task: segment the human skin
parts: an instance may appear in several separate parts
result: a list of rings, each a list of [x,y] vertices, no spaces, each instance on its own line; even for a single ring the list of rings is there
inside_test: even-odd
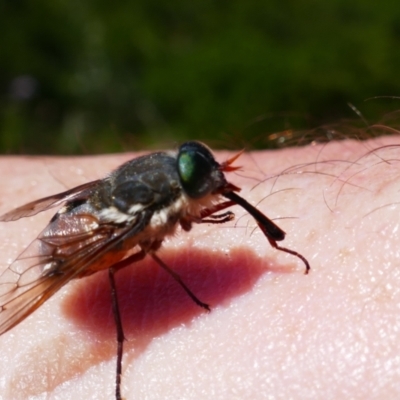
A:
[[[148,258],[117,273],[118,291],[126,338],[123,361],[122,394],[125,399],[400,399],[400,308],[399,207],[400,137],[392,136],[363,142],[347,141],[274,151],[243,154],[235,163],[242,166],[240,172],[227,174],[229,181],[243,188],[240,194],[286,231],[286,239],[278,244],[299,252],[310,261],[311,271],[306,276],[300,259],[272,248],[252,219],[240,207],[232,207],[237,220],[223,225],[196,224],[190,232],[180,232],[165,242],[158,255],[181,276],[198,298],[212,306],[209,314],[194,304],[175,281]],[[107,275],[105,271],[83,279],[70,282],[23,322],[0,337],[0,399],[114,399],[116,343]],[[72,158],[3,157],[0,162],[2,172],[0,214],[25,203],[101,177],[120,164],[137,155]],[[0,223],[0,263],[2,270],[39,234],[55,210],[15,222]],[[215,153],[219,161],[227,160],[229,153]]]

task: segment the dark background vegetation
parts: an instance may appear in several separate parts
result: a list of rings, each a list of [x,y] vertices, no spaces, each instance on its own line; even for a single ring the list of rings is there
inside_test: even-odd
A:
[[[378,95],[400,95],[400,3],[386,0],[379,2],[360,0],[228,0],[181,0],[167,1],[145,0],[96,1],[56,0],[2,0],[0,7],[0,152],[5,153],[95,153],[169,146],[186,139],[195,138],[226,146],[244,141],[264,144],[271,133],[294,129],[307,129],[343,118],[357,117],[347,103],[353,104],[373,123],[389,111],[400,108],[400,100],[389,98],[365,100]]]

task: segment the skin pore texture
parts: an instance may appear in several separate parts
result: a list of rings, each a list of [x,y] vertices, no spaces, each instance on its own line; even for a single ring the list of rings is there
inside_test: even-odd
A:
[[[362,142],[350,140],[275,151],[244,153],[234,164],[242,166],[241,170],[227,174],[228,180],[242,188],[241,195],[278,224],[287,234],[281,245],[299,252],[307,258],[311,266],[310,275],[304,275],[304,264],[297,258],[272,248],[252,219],[240,207],[233,207],[235,221],[221,225],[202,224],[165,241],[157,255],[179,274],[197,297],[212,306],[209,314],[194,304],[178,284],[149,258],[117,273],[118,292],[126,339],[123,360],[122,394],[125,399],[400,399],[400,217],[400,137],[392,136]],[[107,275],[106,271],[69,283],[22,323],[0,337],[0,399],[114,399],[115,385],[116,339]],[[136,154],[74,158],[3,157],[0,162],[2,172],[0,214],[25,203],[101,177]],[[0,225],[1,271],[40,233],[56,210]],[[215,156],[220,163],[233,154],[219,151]]]

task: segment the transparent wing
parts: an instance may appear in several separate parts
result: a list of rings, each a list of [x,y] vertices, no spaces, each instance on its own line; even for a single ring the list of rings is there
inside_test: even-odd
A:
[[[107,224],[100,224],[95,216],[88,214],[62,216],[65,221],[61,220],[62,230],[59,223],[51,222],[38,237],[0,276],[0,335],[12,328],[28,316],[70,280],[97,271],[90,268],[103,256],[111,251],[129,234],[130,237],[141,230],[145,221],[144,214],[128,225],[122,226]],[[112,266],[106,265],[102,269]]]
[[[14,221],[24,217],[32,216],[38,213],[63,204],[63,203],[77,199],[83,199],[88,197],[88,190],[96,186],[101,180],[97,180],[95,181],[89,182],[66,191],[31,202],[10,211],[0,216],[0,221]]]

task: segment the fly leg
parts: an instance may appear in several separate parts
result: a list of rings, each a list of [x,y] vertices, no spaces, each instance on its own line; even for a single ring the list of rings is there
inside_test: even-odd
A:
[[[117,339],[117,354],[116,377],[116,387],[115,396],[116,400],[122,400],[121,393],[121,385],[122,365],[123,347],[123,343],[125,339],[121,317],[118,300],[118,298],[114,274],[119,270],[135,262],[142,260],[146,256],[146,252],[142,250],[129,257],[115,264],[109,268],[109,279],[111,290],[112,309],[116,327]]]
[[[230,201],[225,201],[215,205],[213,207],[204,209],[201,212],[201,219],[207,218],[216,212],[220,211],[232,206],[236,205],[237,203],[234,201],[228,200]]]
[[[141,260],[146,256],[147,252],[143,249],[138,252],[123,260],[113,265],[109,270],[109,280],[111,289],[112,305],[113,312],[117,333],[117,344],[118,342],[117,353],[116,380],[116,400],[122,400],[121,393],[122,358],[123,354],[123,343],[125,339],[121,317],[115,280],[114,276],[117,271],[126,267],[133,263]],[[199,300],[186,285],[178,274],[166,265],[159,257],[154,254],[151,254],[154,260],[176,280],[197,305],[209,311],[210,311],[209,305]],[[151,250],[154,251],[158,249],[161,243],[155,243]],[[224,215],[216,218],[228,218]]]
[[[109,280],[111,288],[112,306],[113,314],[116,326],[117,334],[117,354],[116,377],[116,387],[115,396],[116,400],[121,400],[121,385],[122,363],[123,347],[123,343],[125,339],[120,313],[116,288],[114,275],[115,271],[112,267],[109,270]]]
[[[180,218],[180,224],[182,228],[186,231],[190,231],[192,227],[192,222],[199,223],[206,223],[221,224],[233,220],[235,216],[234,212],[229,211],[219,214],[214,214],[217,212],[225,209],[231,206],[237,204],[232,201],[224,201],[224,202],[217,204],[210,208],[206,208],[202,210],[199,217],[188,216]]]
[[[166,265],[159,257],[154,254],[151,254],[152,258],[165,270],[176,280],[189,296],[197,305],[209,311],[211,310],[208,304],[205,303],[199,300],[193,293],[186,285],[178,274]]]
[[[201,223],[206,223],[221,224],[232,220],[235,218],[235,214],[230,211],[226,211],[228,212],[223,212],[225,213],[211,215],[207,217],[203,217],[201,221]]]

